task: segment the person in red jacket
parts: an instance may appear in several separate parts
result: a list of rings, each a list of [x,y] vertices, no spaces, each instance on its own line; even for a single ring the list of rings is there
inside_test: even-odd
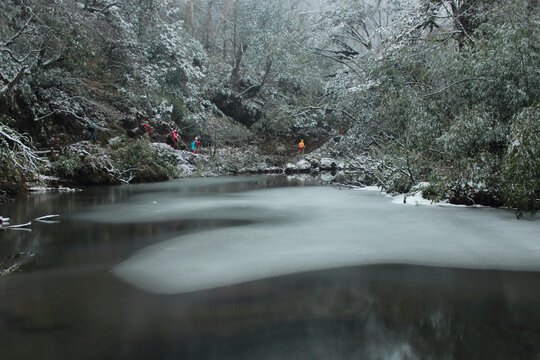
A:
[[[143,129],[143,134],[148,134],[149,137],[152,133],[152,132],[148,123],[143,123],[141,126],[142,131]]]
[[[178,137],[175,130],[171,130],[169,134],[167,135],[166,142],[169,145],[174,149],[176,148],[176,144],[178,141]]]

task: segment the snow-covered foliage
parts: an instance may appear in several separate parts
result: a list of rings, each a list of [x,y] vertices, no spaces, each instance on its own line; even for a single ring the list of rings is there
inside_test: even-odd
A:
[[[509,145],[503,161],[503,191],[505,203],[509,206],[514,207],[520,210],[526,210],[534,212],[540,209],[540,108],[537,106],[533,108],[526,108],[514,117],[510,137]]]
[[[16,193],[22,191],[25,185],[25,182],[33,178],[37,173],[42,164],[43,160],[35,152],[30,139],[27,135],[18,133],[17,131],[12,129],[8,118],[4,117],[0,120],[0,198],[7,193]]]
[[[351,160],[364,155],[374,181],[391,192],[407,191],[418,182],[430,181],[429,196],[458,202],[500,204],[535,211],[537,197],[539,184],[533,181],[535,166],[526,160],[531,148],[526,144],[525,129],[534,135],[536,113],[540,98],[540,11],[537,2],[527,0],[481,1],[367,0],[322,0],[313,9],[300,0],[175,0],[145,1],[125,0],[25,1],[0,3],[0,115],[4,115],[3,130],[41,149],[59,149],[89,138],[86,125],[93,122],[98,143],[108,147],[109,139],[125,135],[135,137],[140,124],[147,121],[153,130],[152,141],[162,141],[172,127],[180,130],[183,143],[198,135],[209,157],[219,156],[220,147],[258,145],[268,153],[285,154],[301,139],[305,139],[309,152],[325,143],[318,155]],[[3,147],[14,152],[12,140]],[[106,164],[106,156],[96,156]]]
[[[170,147],[165,146],[165,148],[152,146],[146,139],[142,138],[135,141],[124,139],[116,140],[109,149],[104,149],[85,142],[70,146],[53,166],[51,170],[52,174],[81,184],[95,184],[110,183],[115,184],[137,182],[167,180],[175,177],[178,160]]]
[[[379,49],[367,50],[341,58],[342,66],[326,87],[327,106],[337,107],[345,115],[338,120],[347,131],[347,136],[335,145],[335,152],[366,151],[366,147],[354,148],[355,139],[365,139],[362,143],[376,145],[371,150],[391,168],[402,170],[383,175],[386,187],[406,191],[416,182],[430,180],[432,192],[438,197],[461,203],[501,204],[503,186],[510,201],[505,201],[505,205],[534,211],[538,192],[538,183],[527,179],[533,178],[535,170],[522,171],[521,188],[511,195],[511,191],[506,185],[518,180],[508,173],[515,173],[508,159],[520,159],[521,166],[534,169],[533,165],[524,161],[526,151],[511,147],[509,138],[516,138],[516,120],[523,109],[536,106],[540,101],[540,49],[537,45],[540,40],[539,10],[537,6],[529,6],[527,1],[505,1],[494,6],[481,2],[468,4],[464,2],[442,1],[410,3],[404,9],[409,17],[395,16],[380,34],[385,34]],[[362,17],[356,17],[356,26],[361,28],[366,25]],[[528,199],[528,203],[515,197],[518,191]],[[528,110],[526,118],[535,118],[534,110]],[[362,5],[350,3],[362,12]],[[394,175],[407,174],[401,180]],[[528,188],[528,192],[522,191],[524,186]],[[336,2],[340,7],[345,2]],[[349,49],[342,45],[341,50]]]

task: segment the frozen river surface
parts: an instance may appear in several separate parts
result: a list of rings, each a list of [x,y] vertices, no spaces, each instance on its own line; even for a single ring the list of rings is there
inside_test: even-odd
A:
[[[282,177],[241,177],[237,178],[189,179],[156,184],[94,188],[70,194],[37,194],[3,206],[1,215],[19,223],[48,214],[60,214],[50,222],[33,222],[27,230],[0,232],[0,253],[7,262],[24,262],[19,271],[0,277],[0,359],[130,359],[244,360],[299,359],[379,359],[383,360],[468,359],[540,359],[540,223],[538,219],[517,220],[512,213],[499,209],[432,206],[405,206],[376,191],[309,186],[308,180]]]
[[[114,267],[115,274],[140,288],[157,293],[180,293],[206,289],[301,272],[349,266],[394,263],[463,268],[511,270],[540,270],[540,221],[518,221],[512,213],[490,209],[419,206],[415,207],[399,205],[377,192],[357,191],[324,187],[289,187],[274,189],[260,189],[215,196],[191,196],[191,194],[147,193],[132,197],[129,202],[93,208],[90,212],[78,215],[83,219],[108,223],[138,223],[162,221],[166,219],[225,219],[243,221],[242,225],[178,236],[144,249]]]

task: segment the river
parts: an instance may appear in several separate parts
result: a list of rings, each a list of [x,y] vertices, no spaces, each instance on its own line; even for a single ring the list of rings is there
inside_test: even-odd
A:
[[[499,209],[400,205],[378,192],[316,186],[307,179],[278,176],[260,176],[205,179],[185,179],[162,183],[90,188],[77,193],[41,193],[3,205],[0,215],[21,223],[50,213],[60,215],[45,222],[33,221],[28,230],[0,231],[0,253],[4,258],[17,254],[27,262],[19,271],[0,277],[0,359],[258,359],[540,359],[540,220],[534,219],[517,220],[511,213]]]

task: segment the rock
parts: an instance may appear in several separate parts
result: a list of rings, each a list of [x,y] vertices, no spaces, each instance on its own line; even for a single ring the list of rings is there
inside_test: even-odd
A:
[[[296,173],[298,170],[295,164],[289,163],[287,163],[284,170],[285,173],[288,174]]]
[[[275,166],[270,166],[266,168],[265,173],[282,173],[283,171],[283,169],[279,167]]]
[[[311,168],[311,164],[306,160],[300,160],[296,165],[297,170],[300,172],[309,172],[309,171]]]
[[[340,183],[345,183],[346,181],[346,176],[344,171],[343,170],[339,170],[334,177],[333,181]]]
[[[252,125],[263,117],[262,106],[252,101],[245,100],[240,96],[228,91],[220,91],[213,95],[212,101],[220,111],[234,119],[247,127],[251,127]]]
[[[309,162],[312,168],[314,168],[314,169],[319,167],[319,161],[320,163],[319,159],[315,158],[310,158],[306,160],[310,161]]]
[[[239,169],[234,173],[241,175],[248,174],[252,173],[254,169],[245,167]]]
[[[255,165],[255,169],[257,173],[264,173],[268,172],[268,164],[264,163],[258,163]]]
[[[323,158],[320,160],[319,167],[322,170],[335,170],[337,166],[334,160],[330,158]]]

